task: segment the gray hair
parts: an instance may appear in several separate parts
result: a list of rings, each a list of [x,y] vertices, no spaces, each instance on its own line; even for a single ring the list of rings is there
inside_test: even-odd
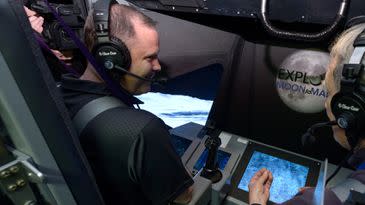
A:
[[[128,6],[119,4],[114,4],[110,9],[109,35],[115,37],[124,42],[128,41],[128,40],[133,38],[135,35],[134,23],[133,20],[137,19],[141,21],[143,25],[152,28],[156,28],[156,22],[152,19],[140,11],[133,7]],[[85,22],[84,30],[85,36],[85,43],[89,50],[92,49],[97,39],[93,17],[93,11],[91,9]]]
[[[331,51],[330,53],[331,59],[336,61],[336,66],[333,71],[333,77],[335,82],[335,86],[336,92],[340,90],[340,84],[342,75],[342,71],[344,64],[348,63],[352,54],[354,49],[353,44],[358,35],[365,29],[365,23],[361,23],[351,27],[342,33],[331,46]]]

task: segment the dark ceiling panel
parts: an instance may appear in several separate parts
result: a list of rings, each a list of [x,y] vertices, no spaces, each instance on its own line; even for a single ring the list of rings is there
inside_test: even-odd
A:
[[[261,1],[257,0],[191,0],[187,1],[179,0],[154,0],[149,1],[143,0],[132,0],[130,1],[137,5],[149,9],[165,11],[209,14],[225,16],[256,18],[260,12],[261,5]],[[288,23],[295,22],[321,24],[332,24],[339,10],[342,0],[304,0],[300,1],[286,0],[268,0],[267,10],[269,14],[269,19],[276,20]],[[350,3],[348,17],[349,18],[356,16],[365,14],[365,2],[362,0],[352,0]]]

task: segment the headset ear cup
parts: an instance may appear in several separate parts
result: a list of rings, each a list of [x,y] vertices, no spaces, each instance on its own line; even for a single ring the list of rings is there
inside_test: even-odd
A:
[[[360,138],[364,138],[363,134],[365,134],[365,103],[364,99],[362,95],[355,92],[353,93],[348,93],[341,91],[333,95],[331,102],[331,109],[334,116],[339,126],[345,129],[347,139],[350,145],[353,147],[356,145]],[[346,129],[343,127],[347,127]]]
[[[119,50],[121,54],[120,57],[120,63],[122,63],[118,65],[127,70],[129,70],[129,69],[131,65],[131,56],[128,48],[124,42],[117,38],[111,35],[110,40]]]
[[[365,23],[365,15],[362,15],[354,17],[347,21],[344,27],[346,29],[348,29],[356,25],[360,24]]]
[[[105,67],[107,70],[110,76],[115,80],[119,81],[124,72],[117,69],[112,65],[117,65],[123,68],[128,69],[130,69],[129,68],[131,64],[131,57],[129,51],[127,47],[123,42],[116,38],[110,38],[110,41],[109,39],[103,42],[99,42],[98,44],[94,46],[92,52],[95,58],[99,65]]]
[[[340,128],[343,127],[343,120],[339,120],[339,118],[341,118],[344,113],[347,114],[346,111],[339,109],[339,104],[341,104],[340,102],[342,101],[345,96],[346,98],[345,94],[340,91],[333,96],[331,100],[330,105],[332,113],[334,116],[337,123]],[[346,139],[352,149],[356,144],[354,146],[354,142],[358,140],[356,139],[354,139],[354,137],[350,135],[349,134],[345,128],[345,135]],[[342,123],[342,127],[341,125]]]

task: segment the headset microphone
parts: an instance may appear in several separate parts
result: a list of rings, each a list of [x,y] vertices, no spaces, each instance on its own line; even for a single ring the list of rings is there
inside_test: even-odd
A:
[[[168,79],[166,78],[150,78],[150,79],[140,76],[137,75],[127,70],[122,67],[117,65],[113,65],[113,63],[109,61],[106,61],[104,65],[105,67],[109,69],[114,67],[120,71],[124,72],[124,73],[132,76],[138,79],[161,85],[165,85],[166,84]]]
[[[306,133],[302,135],[301,141],[303,146],[309,145],[313,144],[316,140],[316,137],[314,136],[314,132],[316,129],[328,126],[332,126],[337,124],[337,122],[335,121],[329,121],[327,122],[317,123],[313,125],[308,129]]]

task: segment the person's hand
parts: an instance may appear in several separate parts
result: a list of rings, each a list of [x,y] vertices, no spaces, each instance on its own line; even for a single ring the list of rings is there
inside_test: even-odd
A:
[[[256,204],[266,205],[267,201],[268,201],[270,192],[269,192],[273,179],[272,173],[268,170],[264,168],[262,168],[262,169],[255,173],[256,174],[252,177],[248,186],[249,190],[249,205],[253,204],[258,203]]]
[[[51,49],[52,52],[58,59],[66,62],[72,60],[73,56],[72,58],[72,53],[66,53],[68,52],[63,53],[58,50]]]
[[[40,16],[37,15],[37,13],[31,10],[24,6],[24,9],[29,20],[32,28],[34,30],[38,33],[41,34],[43,30],[43,28],[44,18]]]
[[[312,187],[301,187],[298,191],[299,194],[302,194],[307,190],[311,188],[314,188]]]

